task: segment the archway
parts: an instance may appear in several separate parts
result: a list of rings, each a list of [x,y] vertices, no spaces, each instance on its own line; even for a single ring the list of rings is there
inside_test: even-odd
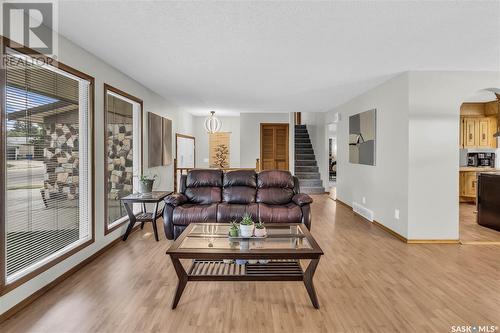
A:
[[[459,150],[460,158],[459,181],[459,230],[460,240],[462,244],[500,243],[500,231],[484,226],[485,222],[482,216],[478,218],[478,210],[483,208],[478,207],[478,194],[483,190],[478,188],[478,176],[484,172],[499,172],[500,178],[500,144],[498,135],[500,124],[500,89],[494,88],[480,89],[464,100],[460,107],[460,137]]]

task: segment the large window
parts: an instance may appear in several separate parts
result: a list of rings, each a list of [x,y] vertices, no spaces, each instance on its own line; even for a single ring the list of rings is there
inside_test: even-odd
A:
[[[60,260],[93,242],[92,169],[92,105],[93,79],[64,65],[50,66],[5,47],[5,69],[2,76],[2,89],[5,97],[2,104],[1,126],[2,146],[0,157],[2,176],[0,191],[3,206],[0,215],[2,230],[2,284],[10,287],[23,282]]]
[[[105,84],[105,123],[105,196],[105,235],[127,221],[126,211],[120,199],[137,189],[138,178],[142,170],[142,151],[141,147],[142,131],[142,101],[118,89]],[[140,210],[139,205],[134,205],[134,211]]]

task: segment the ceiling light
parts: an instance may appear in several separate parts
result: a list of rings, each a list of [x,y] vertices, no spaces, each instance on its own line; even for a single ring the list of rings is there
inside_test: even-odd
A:
[[[222,123],[215,115],[215,111],[210,111],[210,116],[206,118],[204,123],[205,129],[209,134],[219,132],[220,128],[221,130]]]

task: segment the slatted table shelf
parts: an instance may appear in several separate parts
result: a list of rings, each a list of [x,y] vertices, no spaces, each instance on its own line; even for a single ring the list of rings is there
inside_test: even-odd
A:
[[[239,265],[233,262],[227,264],[221,260],[193,260],[187,274],[189,280],[245,280],[252,281],[276,279],[282,281],[288,280],[293,281],[302,281],[304,272],[298,260],[274,260],[265,264],[259,263],[253,264]]]

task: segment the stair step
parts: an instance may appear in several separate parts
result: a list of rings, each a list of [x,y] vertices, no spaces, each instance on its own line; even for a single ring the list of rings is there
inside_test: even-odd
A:
[[[309,138],[295,138],[295,144],[305,143],[306,144],[311,144],[311,142]]]
[[[312,148],[312,143],[310,142],[295,142],[295,146],[296,148],[299,147],[305,147]]]
[[[314,155],[314,151],[311,149],[302,149],[300,150],[295,150],[295,156],[300,155]]]
[[[295,158],[298,160],[315,160],[315,155],[313,154],[295,154]]]
[[[299,178],[299,181],[303,179],[320,179],[320,173],[318,172],[296,172],[295,175],[296,176]]]
[[[295,125],[295,128],[306,128],[306,125],[300,124],[302,125]]]
[[[306,133],[295,133],[295,139],[300,138],[305,138],[309,139],[309,135]]]
[[[297,172],[301,173],[306,172],[304,173],[311,172],[319,172],[319,167],[317,166],[295,166],[295,170],[296,174]]]
[[[308,134],[308,130],[306,129],[295,129],[295,134],[299,133],[300,134]]]
[[[316,160],[301,160],[295,159],[295,166],[317,166],[317,164]]]
[[[312,194],[320,194],[325,193],[325,189],[322,187],[300,187],[301,193]]]
[[[301,188],[304,187],[322,187],[322,180],[320,179],[299,179],[299,183]]]

